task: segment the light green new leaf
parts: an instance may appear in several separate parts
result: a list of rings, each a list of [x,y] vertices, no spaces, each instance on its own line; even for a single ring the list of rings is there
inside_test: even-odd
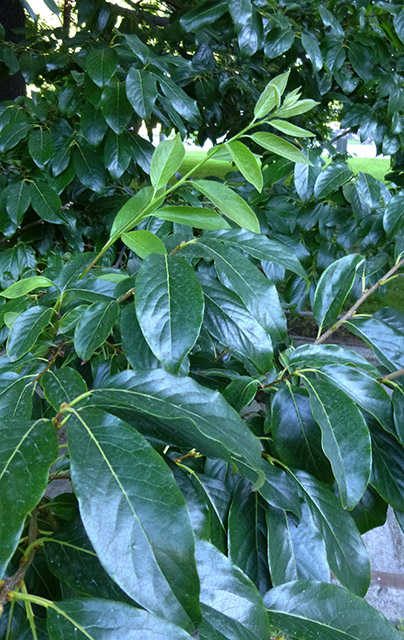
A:
[[[182,361],[192,348],[198,337],[202,322],[204,306],[202,288],[193,270],[183,257],[152,254],[143,263],[136,278],[135,295],[137,317],[144,336],[155,356],[170,370],[174,372],[178,371]]]
[[[230,152],[233,161],[244,178],[255,187],[261,193],[263,186],[263,178],[260,164],[254,155],[244,144],[239,141],[234,141],[225,144],[225,148]]]
[[[352,178],[353,174],[350,168],[345,164],[341,162],[331,162],[319,175],[314,186],[314,194],[316,199],[321,199],[325,198],[337,190]]]
[[[273,134],[265,132],[259,132],[253,134],[250,136],[252,140],[267,150],[295,162],[311,165],[311,163],[307,157],[295,146],[279,137]]]
[[[126,79],[126,95],[133,108],[140,117],[144,119],[150,116],[154,108],[155,102],[158,95],[156,80],[154,76],[149,72],[132,66],[129,70]]]
[[[52,309],[41,306],[35,306],[28,309],[21,314],[14,323],[9,335],[7,346],[7,354],[11,361],[14,362],[30,351],[35,344],[38,338],[42,332],[49,323],[52,315]]]
[[[260,233],[260,229],[258,220],[254,212],[248,204],[236,193],[224,184],[208,180],[198,180],[192,182],[193,186],[209,199],[221,212],[221,213],[241,227],[258,234]]]
[[[53,136],[49,130],[40,127],[32,130],[29,136],[28,143],[28,149],[31,157],[37,166],[41,169],[43,169],[53,155],[55,148]]]
[[[322,274],[315,290],[313,306],[313,314],[321,332],[323,327],[328,327],[337,319],[342,309],[344,303],[353,285],[355,279],[357,266],[363,261],[362,255],[354,254],[350,254],[339,259],[330,264]]]
[[[144,187],[137,192],[136,195],[128,200],[117,213],[113,222],[110,234],[110,238],[117,238],[124,232],[128,231],[141,221],[143,216],[144,210],[151,204],[153,197],[153,187]],[[156,202],[156,209],[158,205]]]
[[[136,230],[131,232],[125,233],[121,236],[122,242],[141,258],[144,259],[148,257],[151,253],[165,255],[167,251],[162,241],[150,231],[144,230]]]
[[[288,71],[275,77],[269,82],[260,96],[255,106],[254,113],[255,118],[261,118],[268,114],[278,103],[286,88],[290,73],[290,69]]]
[[[191,636],[184,630],[163,618],[138,608],[132,607],[126,604],[104,599],[90,598],[92,599],[77,599],[58,602],[52,607],[48,609],[47,621],[50,640],[103,640],[193,640]]]
[[[211,209],[204,207],[172,206],[169,206],[159,209],[151,215],[161,219],[171,221],[176,223],[183,224],[199,229],[215,230],[222,229],[230,229],[230,226],[223,217]]]
[[[124,84],[120,82],[115,82],[114,84],[106,86],[103,90],[101,97],[100,105],[101,111],[107,123],[116,134],[120,134],[128,125],[133,114],[133,109],[126,96]]]
[[[199,600],[199,583],[195,567],[193,534],[185,501],[169,469],[161,457],[138,431],[116,418],[96,409],[84,409],[68,419],[68,434],[72,479],[80,507],[80,514],[88,536],[102,564],[114,581],[133,599],[148,610],[186,628],[192,628],[192,621],[197,622],[200,617]],[[89,465],[93,472],[88,474]]]
[[[91,51],[86,58],[86,70],[90,77],[97,86],[100,87],[106,86],[115,73],[118,62],[118,57],[115,49],[110,47],[111,48],[99,50],[99,49]]]
[[[276,119],[270,120],[270,125],[275,128],[284,133],[292,137],[299,137],[306,138],[315,136],[316,135],[304,129],[286,121]]]
[[[284,105],[280,107],[276,114],[280,118],[289,118],[296,115],[300,115],[314,108],[319,103],[311,99],[305,99],[303,100],[294,101],[290,106]]]
[[[387,619],[379,612],[374,609],[361,598],[336,585],[306,580],[298,580],[271,589],[264,597],[264,603],[273,624],[283,633],[291,638],[298,639],[318,638],[322,640],[381,640],[400,640],[401,635]]]
[[[359,501],[366,489],[370,478],[371,466],[371,446],[370,435],[364,418],[354,402],[341,390],[326,379],[316,377],[311,374],[306,374],[302,377],[309,394],[313,415],[322,430],[322,448],[330,462],[337,482],[342,503],[344,507],[353,508]]]
[[[185,155],[185,151],[179,133],[171,140],[165,140],[161,142],[155,150],[152,157],[150,172],[150,178],[155,191],[158,191],[161,187],[165,187],[170,179],[180,167]]]
[[[109,302],[95,302],[87,308],[76,326],[74,336],[74,345],[77,355],[84,361],[89,360],[96,349],[100,347],[107,339],[118,317],[119,306],[114,300]]]
[[[9,561],[18,545],[26,517],[37,505],[44,493],[48,482],[49,468],[56,458],[58,449],[56,431],[51,421],[42,419],[33,422],[28,420],[3,418],[1,426],[0,451],[0,575],[3,576]]]
[[[2,292],[0,292],[0,296],[9,299],[15,299],[23,296],[38,288],[45,288],[55,286],[53,282],[47,278],[42,276],[35,276],[23,279],[9,286],[7,289]]]

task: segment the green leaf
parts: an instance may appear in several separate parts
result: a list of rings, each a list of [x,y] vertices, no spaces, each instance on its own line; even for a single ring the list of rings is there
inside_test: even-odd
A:
[[[400,511],[404,511],[404,448],[397,443],[397,439],[380,428],[376,425],[370,425],[372,439],[373,461],[371,483],[382,498],[395,509]]]
[[[86,187],[97,193],[101,192],[104,188],[106,175],[103,161],[98,152],[81,145],[76,145],[73,152],[73,161],[76,174],[81,183]]]
[[[234,141],[225,144],[225,148],[229,151],[233,161],[236,164],[237,168],[247,181],[253,185],[257,191],[261,192],[263,187],[263,180],[260,163],[251,151],[244,144],[239,141]]]
[[[260,96],[255,106],[254,113],[255,118],[261,118],[268,114],[277,104],[284,92],[285,91],[290,73],[289,69],[288,71],[275,77],[269,82]]]
[[[383,225],[384,229],[389,236],[394,236],[404,229],[404,217],[403,213],[404,209],[404,192],[399,192],[391,198],[386,207],[383,217]]]
[[[180,19],[180,23],[185,32],[192,32],[197,31],[215,22],[228,10],[228,2],[219,2],[210,7],[208,2],[184,14]]]
[[[313,416],[307,391],[303,388],[296,388],[288,384],[277,392],[273,400],[271,410],[271,432],[275,449],[281,460],[290,467],[301,469],[314,475],[324,481],[334,481],[330,465],[322,450],[321,443],[321,431]]]
[[[317,39],[311,32],[307,31],[303,31],[301,38],[302,44],[305,51],[313,66],[314,71],[320,71],[323,66],[323,59],[321,51]]]
[[[208,542],[197,539],[196,544],[196,551],[197,567],[201,585],[200,599],[203,606],[204,619],[220,631],[226,634],[225,638],[253,640],[268,638],[270,634],[270,624],[260,596],[254,585],[243,573],[239,568],[232,564],[229,559]],[[227,635],[227,629],[232,630],[232,635]],[[238,633],[233,633],[236,628]]]
[[[173,109],[182,117],[193,126],[197,127],[200,123],[200,113],[196,101],[190,98],[171,78],[166,75],[157,75],[155,74],[162,90],[164,94],[168,99]]]
[[[204,324],[209,332],[222,344],[224,348],[228,348],[239,357],[250,362],[254,367],[254,373],[260,373],[264,374],[271,370],[273,363],[273,348],[271,338],[235,293],[225,287],[220,283],[214,280],[210,280],[203,283],[206,307],[205,311]]]
[[[100,105],[101,111],[106,121],[110,127],[116,134],[120,134],[128,125],[133,115],[133,109],[126,96],[124,84],[120,82],[115,82],[114,84],[106,86],[103,90],[101,97]]]
[[[119,238],[121,234],[129,230],[141,221],[143,217],[144,211],[151,203],[153,199],[153,187],[144,187],[137,192],[135,196],[129,199],[118,212],[113,222],[110,234],[110,238]],[[158,203],[156,201],[156,208],[158,207]]]
[[[314,296],[313,309],[313,313],[316,321],[319,326],[319,334],[324,327],[328,327],[337,319],[342,309],[344,303],[353,285],[355,279],[357,266],[363,261],[362,255],[354,254],[350,254],[339,259],[330,264],[321,276],[316,288]]]
[[[45,288],[55,286],[53,282],[47,278],[42,276],[35,276],[33,277],[25,278],[15,283],[2,292],[0,292],[0,296],[9,299],[15,299],[23,296],[38,288]]]
[[[270,121],[270,125],[275,128],[284,133],[292,137],[299,137],[306,138],[315,136],[316,135],[293,124],[286,121],[274,119]]]
[[[239,412],[245,407],[249,405],[254,399],[258,390],[259,381],[248,376],[240,376],[232,380],[223,391],[222,394],[228,403]]]
[[[224,220],[224,218],[214,211],[205,207],[171,206],[166,206],[152,213],[152,215],[158,218],[190,226],[194,228],[201,229],[215,230],[222,229],[230,229],[230,225]]]
[[[210,200],[221,212],[221,213],[241,227],[258,234],[260,233],[260,229],[258,220],[254,212],[251,208],[240,196],[227,186],[221,183],[208,180],[198,180],[192,182],[193,186]]]
[[[39,181],[40,180],[31,182],[30,187],[31,203],[33,208],[40,218],[48,222],[55,224],[61,224],[64,222],[61,208],[62,204],[58,195],[47,182]]]
[[[10,150],[14,147],[27,136],[28,132],[32,130],[32,124],[24,122],[12,122],[5,125],[2,129],[0,133],[0,153],[5,152]]]
[[[275,586],[293,580],[308,578],[307,579],[329,581],[330,571],[327,560],[324,542],[314,523],[308,506],[303,504],[303,514],[300,521],[293,515],[285,511],[268,507],[265,512],[267,525],[268,557],[272,585]]]
[[[363,409],[372,415],[386,431],[395,434],[392,411],[392,405],[390,396],[381,384],[365,373],[351,367],[340,365],[329,365],[322,368],[322,372],[328,377],[331,382],[342,390],[357,404]]]
[[[116,70],[118,62],[118,57],[115,49],[111,48],[99,50],[94,50],[89,53],[86,58],[86,70],[90,77],[97,86],[100,87],[107,85],[113,76]]]
[[[394,421],[396,432],[401,443],[404,447],[404,391],[400,388],[396,387],[393,392],[392,400],[394,409]]]
[[[274,27],[268,34],[265,40],[264,51],[266,57],[270,59],[276,58],[290,49],[294,42],[295,36],[294,32],[291,30],[286,30],[279,27]]]
[[[353,519],[349,512],[343,508],[340,502],[333,494],[329,487],[303,471],[300,471],[293,475],[303,492],[303,496],[309,507],[314,521],[320,532],[325,542],[328,561],[331,569],[340,582],[352,592],[362,596],[366,593],[370,582],[370,567],[365,546]]]
[[[35,306],[28,309],[21,314],[15,322],[10,332],[7,344],[7,355],[13,363],[27,353],[35,344],[38,338],[44,329],[49,324],[52,314],[52,309],[40,306]]]
[[[168,253],[162,241],[150,231],[144,230],[137,230],[131,232],[125,233],[121,236],[122,242],[140,257],[143,259],[147,258],[151,254],[159,254],[164,255]]]
[[[165,140],[159,144],[154,153],[152,158],[150,172],[150,178],[155,191],[158,191],[161,187],[165,187],[170,179],[180,167],[183,161],[185,155],[185,151],[179,133],[171,140]]]
[[[32,397],[35,389],[33,385],[36,375],[21,375],[21,373],[16,373],[12,371],[5,371],[0,374],[0,418],[11,418],[30,419],[32,412]]]
[[[99,406],[119,416],[124,415],[126,420],[133,419],[137,429],[144,430],[148,437],[152,437],[184,447],[194,448],[210,457],[231,461],[230,453],[250,461],[253,466],[261,465],[260,447],[257,440],[237,413],[223,398],[220,393],[211,390],[200,385],[189,377],[180,377],[169,373],[163,369],[136,372],[126,371],[115,376],[98,388],[94,390],[89,404]]]
[[[87,391],[87,385],[79,373],[74,369],[66,366],[57,370],[51,369],[42,376],[40,380],[42,389],[46,399],[51,406],[58,412],[62,403],[69,403],[79,396]]]
[[[292,369],[306,368],[309,367],[318,369],[327,365],[352,365],[370,373],[376,376],[380,376],[378,369],[355,351],[335,345],[327,344],[318,345],[314,344],[305,344],[298,347],[290,354],[288,362]]]
[[[402,10],[394,16],[393,21],[395,30],[397,34],[401,41],[402,42],[404,43],[404,9],[400,9]]]
[[[319,175],[315,183],[314,190],[315,198],[320,199],[325,198],[338,189],[352,178],[353,174],[350,168],[346,164],[339,162],[331,162]]]
[[[342,391],[327,380],[315,376],[311,374],[306,374],[302,377],[309,394],[313,415],[322,430],[322,447],[331,464],[338,485],[341,501],[344,507],[353,508],[360,499],[365,491],[369,481],[371,469],[371,445],[369,432],[365,420],[354,402]]]
[[[157,87],[155,77],[149,72],[132,66],[129,71],[126,77],[126,94],[129,101],[136,113],[143,119],[149,117],[153,111],[156,99],[158,95]]]
[[[352,333],[362,338],[371,348],[380,362],[391,372],[402,368],[404,363],[404,333],[387,322],[381,317],[374,316],[372,317],[355,317],[346,322],[344,326]]]
[[[111,131],[108,131],[104,145],[104,163],[112,178],[119,180],[128,167],[132,159],[131,147],[125,136],[116,134]]]
[[[384,525],[386,521],[388,505],[376,492],[370,485],[369,486],[361,500],[351,513],[359,530],[362,535],[368,531]]]
[[[114,640],[139,640],[166,640],[170,638],[177,640],[192,640],[192,638],[186,631],[164,619],[148,612],[125,604],[102,599],[91,598],[82,600],[78,599],[61,601],[49,608],[47,615],[49,636],[51,640]]]
[[[86,140],[91,147],[97,147],[102,141],[108,126],[100,110],[97,109],[88,102],[86,102],[81,112],[80,123],[80,129]]]
[[[136,429],[99,410],[84,409],[68,419],[68,436],[72,478],[79,503],[81,517],[90,540],[102,564],[114,581],[139,604],[154,613],[188,628],[199,619],[199,584],[195,565],[193,536],[185,501],[170,471],[160,456]],[[89,465],[93,472],[88,474]]]
[[[48,482],[49,468],[56,458],[58,449],[56,431],[51,421],[41,419],[34,422],[18,419],[3,418],[1,427],[2,435],[0,441],[0,511],[2,515],[0,519],[0,575],[4,575],[8,563],[18,545],[26,517],[37,505],[44,493]]]
[[[250,136],[253,141],[267,150],[290,160],[293,162],[297,162],[305,164],[311,164],[309,160],[297,147],[277,136],[273,134],[265,132],[259,132],[253,134]]]
[[[77,355],[84,361],[89,360],[96,349],[100,347],[107,339],[118,317],[119,305],[114,301],[109,302],[96,302],[89,306],[83,314],[76,327],[74,335],[74,345]]]
[[[44,168],[51,158],[54,152],[55,148],[53,136],[49,130],[40,127],[32,130],[29,136],[28,143],[28,149],[31,157],[35,163],[40,169]]]
[[[7,186],[6,191],[7,195],[6,200],[6,209],[11,221],[18,226],[22,221],[24,214],[27,210],[31,202],[31,193],[29,185],[26,181],[19,181],[21,182],[12,183]]]
[[[135,291],[136,309],[138,320],[144,336],[155,356],[170,370],[177,372],[183,360],[195,344],[199,334],[202,322],[204,305],[201,286],[194,272],[185,259],[177,256],[161,256],[153,253],[143,263],[136,278]]]
[[[161,364],[154,355],[142,334],[136,314],[134,304],[128,303],[121,309],[121,320],[120,324],[123,350],[128,361],[133,370],[147,370],[161,367]]]
[[[225,230],[210,234],[205,234],[205,237],[212,237],[220,239],[225,244],[239,248],[255,258],[261,260],[273,262],[295,273],[303,278],[307,279],[307,275],[300,262],[288,245],[268,238],[264,235],[252,233],[243,229],[232,229],[230,230]]]
[[[384,616],[374,609],[361,598],[336,585],[306,580],[300,580],[273,588],[264,596],[264,603],[273,624],[283,633],[293,638],[321,638],[321,640],[377,640],[381,638],[385,640],[400,640],[400,634]]]
[[[278,109],[276,113],[278,118],[289,118],[296,115],[300,115],[309,111],[313,109],[319,103],[313,100],[309,99],[305,99],[303,100],[299,100],[295,102],[290,106],[288,106],[285,104]]]

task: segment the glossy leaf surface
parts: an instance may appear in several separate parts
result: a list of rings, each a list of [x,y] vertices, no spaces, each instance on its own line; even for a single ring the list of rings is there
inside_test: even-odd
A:
[[[259,233],[259,224],[254,212],[248,204],[236,193],[228,187],[220,183],[208,180],[199,180],[193,182],[194,186],[204,195],[218,208],[221,213],[241,227],[255,233]]]

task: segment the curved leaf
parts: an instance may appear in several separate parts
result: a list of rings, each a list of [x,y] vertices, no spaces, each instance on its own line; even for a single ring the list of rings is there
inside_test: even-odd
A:
[[[204,207],[172,206],[166,206],[152,213],[153,216],[161,219],[191,226],[198,229],[218,230],[219,229],[230,229],[230,226],[223,217],[211,209]]]
[[[161,187],[165,187],[170,179],[180,167],[185,155],[185,149],[182,143],[180,135],[178,134],[171,140],[163,140],[157,147],[152,157],[150,172],[150,178],[155,191],[158,191]]]
[[[100,50],[98,49],[91,51],[86,58],[86,66],[87,72],[92,80],[98,87],[102,87],[108,84],[115,72],[118,61],[118,57],[115,49],[110,47],[109,48]]]
[[[273,134],[265,132],[259,132],[253,134],[250,136],[253,141],[261,146],[265,149],[290,160],[294,162],[311,165],[311,161],[295,146],[283,139]]]
[[[30,351],[36,342],[38,337],[49,323],[53,312],[51,308],[36,306],[28,309],[19,316],[11,329],[7,344],[7,354],[12,362],[17,360]]]
[[[143,259],[147,258],[150,254],[157,254],[164,255],[168,253],[162,240],[151,232],[146,230],[136,230],[131,232],[125,233],[121,235],[122,242],[141,258]]]
[[[247,181],[251,183],[260,193],[263,187],[263,178],[260,165],[257,159],[251,151],[240,141],[234,141],[225,144],[225,148],[229,151],[233,161],[236,164],[237,168]]]
[[[101,111],[106,121],[110,127],[116,134],[120,134],[128,125],[133,114],[133,109],[126,96],[124,85],[120,82],[115,82],[114,84],[106,86],[103,90],[101,97],[100,105]]]
[[[155,77],[149,72],[132,66],[129,71],[126,77],[126,95],[133,108],[140,117],[144,119],[151,115],[154,108],[155,102],[158,95]]]
[[[249,230],[255,233],[260,233],[260,229],[258,220],[254,212],[248,204],[236,193],[231,189],[225,185],[211,180],[195,180],[192,184],[216,206],[226,217],[235,222],[241,227]]]
[[[6,289],[2,292],[0,292],[0,296],[4,297],[8,299],[15,299],[23,296],[38,288],[45,288],[49,287],[54,286],[53,282],[47,278],[43,276],[35,276],[23,279],[11,285]]]
[[[77,354],[83,360],[89,360],[96,349],[100,347],[105,341],[109,335],[118,317],[118,304],[114,301],[109,302],[97,302],[89,306],[85,311],[76,326],[74,337],[74,346]]]
[[[332,162],[320,173],[315,183],[314,190],[314,194],[317,199],[323,199],[338,189],[352,178],[353,173],[345,163],[336,163]]]

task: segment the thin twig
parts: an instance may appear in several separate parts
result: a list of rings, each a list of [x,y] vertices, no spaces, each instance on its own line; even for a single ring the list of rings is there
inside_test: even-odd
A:
[[[28,534],[28,547],[32,547],[28,557],[23,556],[18,569],[14,575],[4,580],[0,594],[0,607],[4,605],[8,600],[8,595],[10,591],[14,591],[24,579],[26,573],[34,558],[36,551],[36,547],[32,546],[37,537],[37,513],[36,509],[31,515]]]
[[[130,289],[130,290],[121,296],[117,299],[117,303],[121,303],[134,294],[135,289],[133,288]]]
[[[349,128],[347,129],[330,140],[331,145],[332,144],[348,134],[353,130],[350,128]]]
[[[365,291],[349,310],[336,324],[331,327],[322,335],[318,339],[314,341],[314,344],[323,344],[328,338],[331,335],[343,324],[354,315],[359,306],[382,285],[402,266],[404,265],[404,258],[403,258],[398,262],[381,278],[369,289]]]
[[[383,382],[388,380],[392,380],[399,377],[404,375],[404,368],[402,368],[389,374],[380,379],[381,382]]]

